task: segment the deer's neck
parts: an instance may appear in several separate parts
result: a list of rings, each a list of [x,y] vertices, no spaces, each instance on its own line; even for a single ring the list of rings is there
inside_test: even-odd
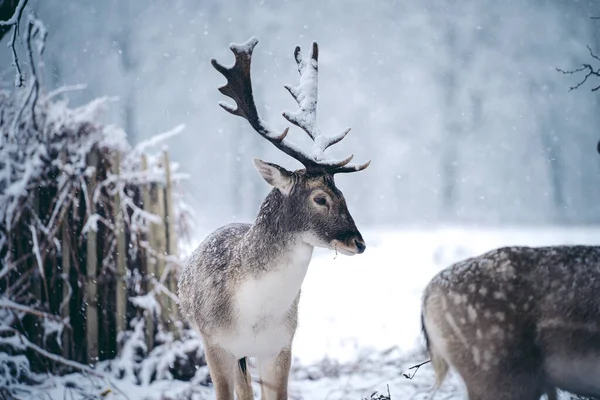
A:
[[[262,204],[255,222],[242,241],[241,253],[246,263],[253,266],[258,270],[263,270],[287,266],[299,268],[306,268],[312,255],[313,247],[304,241],[303,233],[298,227],[298,221],[294,221],[294,214],[289,210],[284,197],[278,190],[274,188]]]

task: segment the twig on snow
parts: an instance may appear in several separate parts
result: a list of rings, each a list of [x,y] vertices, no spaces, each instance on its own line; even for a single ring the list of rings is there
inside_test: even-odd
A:
[[[403,373],[403,376],[407,379],[412,380],[418,371],[420,367],[426,364],[431,362],[431,360],[428,360],[413,366],[409,368],[409,371],[414,369],[414,373],[413,371],[412,375]]]

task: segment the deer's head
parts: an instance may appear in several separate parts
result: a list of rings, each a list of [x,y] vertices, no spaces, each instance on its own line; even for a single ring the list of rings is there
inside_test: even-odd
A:
[[[333,175],[326,172],[309,172],[304,169],[292,172],[274,164],[255,159],[254,163],[261,176],[271,185],[277,193],[271,194],[278,197],[278,206],[282,215],[286,225],[285,230],[301,233],[305,242],[314,246],[334,249],[346,255],[360,254],[365,250],[366,245],[349,212],[343,194],[335,185]]]
[[[230,48],[235,56],[235,64],[230,68],[226,68],[213,59],[212,64],[227,80],[227,84],[219,88],[220,92],[234,100],[237,108],[225,103],[219,103],[226,111],[246,119],[255,131],[282,151],[303,164],[305,168],[297,171],[289,171],[277,165],[254,159],[255,166],[261,175],[274,189],[271,195],[277,197],[279,207],[277,224],[286,224],[285,229],[302,234],[305,241],[313,246],[324,247],[338,250],[344,254],[351,255],[364,252],[366,246],[349,212],[343,195],[334,182],[334,174],[360,171],[366,168],[370,162],[359,165],[349,165],[352,155],[342,160],[327,160],[324,153],[327,148],[343,139],[350,130],[349,128],[338,134],[330,136],[322,135],[316,123],[316,110],[318,95],[318,46],[314,42],[308,56],[303,60],[300,48],[296,47],[294,54],[300,76],[300,84],[295,87],[287,85],[285,87],[300,106],[297,112],[284,111],[283,115],[289,122],[303,129],[314,143],[310,154],[303,151],[286,138],[289,128],[280,133],[272,130],[260,116],[254,101],[250,76],[250,69],[252,52],[258,42],[257,38],[253,38],[243,44],[232,44]]]

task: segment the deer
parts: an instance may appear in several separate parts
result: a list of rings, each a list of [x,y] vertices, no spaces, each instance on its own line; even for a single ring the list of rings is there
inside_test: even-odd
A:
[[[248,357],[256,357],[262,400],[282,400],[288,398],[288,380],[291,363],[291,348],[297,325],[301,287],[315,247],[330,249],[349,256],[365,252],[366,245],[348,209],[343,195],[334,182],[334,174],[362,171],[370,164],[350,165],[353,155],[340,160],[326,158],[324,151],[344,138],[351,129],[325,136],[316,124],[318,91],[318,45],[313,41],[309,54],[303,58],[300,47],[295,47],[294,56],[300,76],[299,86],[284,85],[298,104],[298,111],[283,111],[285,120],[305,131],[313,142],[311,152],[303,150],[287,138],[289,127],[281,132],[273,130],[259,115],[254,99],[250,74],[252,53],[259,40],[253,37],[245,43],[229,45],[235,59],[233,67],[226,67],[212,58],[212,66],[226,78],[227,83],[218,90],[235,101],[236,107],[222,101],[218,104],[227,112],[245,119],[260,136],[303,165],[302,169],[291,171],[278,165],[255,158],[253,162],[258,173],[272,188],[264,200],[253,223],[234,223],[221,227],[206,237],[194,251],[182,270],[178,284],[179,307],[188,323],[202,338],[207,363],[217,400],[232,400],[235,394],[239,400],[254,400]]]
[[[493,399],[498,400],[536,400],[545,394],[549,400],[557,400],[557,388],[580,396],[600,397],[600,246],[563,245],[543,247],[503,247],[456,263],[438,273],[428,284],[423,295],[421,319],[426,345],[436,377],[434,389],[438,388],[452,367],[466,385],[469,400]]]

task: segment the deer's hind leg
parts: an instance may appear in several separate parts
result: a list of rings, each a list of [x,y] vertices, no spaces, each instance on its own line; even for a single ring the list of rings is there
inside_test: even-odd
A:
[[[235,376],[236,376],[235,386],[235,390],[238,400],[253,400],[254,398],[253,390],[251,382],[251,375],[247,363],[247,358],[238,360]]]
[[[205,344],[205,354],[210,374],[215,390],[216,400],[234,400],[234,377],[236,373],[237,361],[231,353],[217,346]]]

